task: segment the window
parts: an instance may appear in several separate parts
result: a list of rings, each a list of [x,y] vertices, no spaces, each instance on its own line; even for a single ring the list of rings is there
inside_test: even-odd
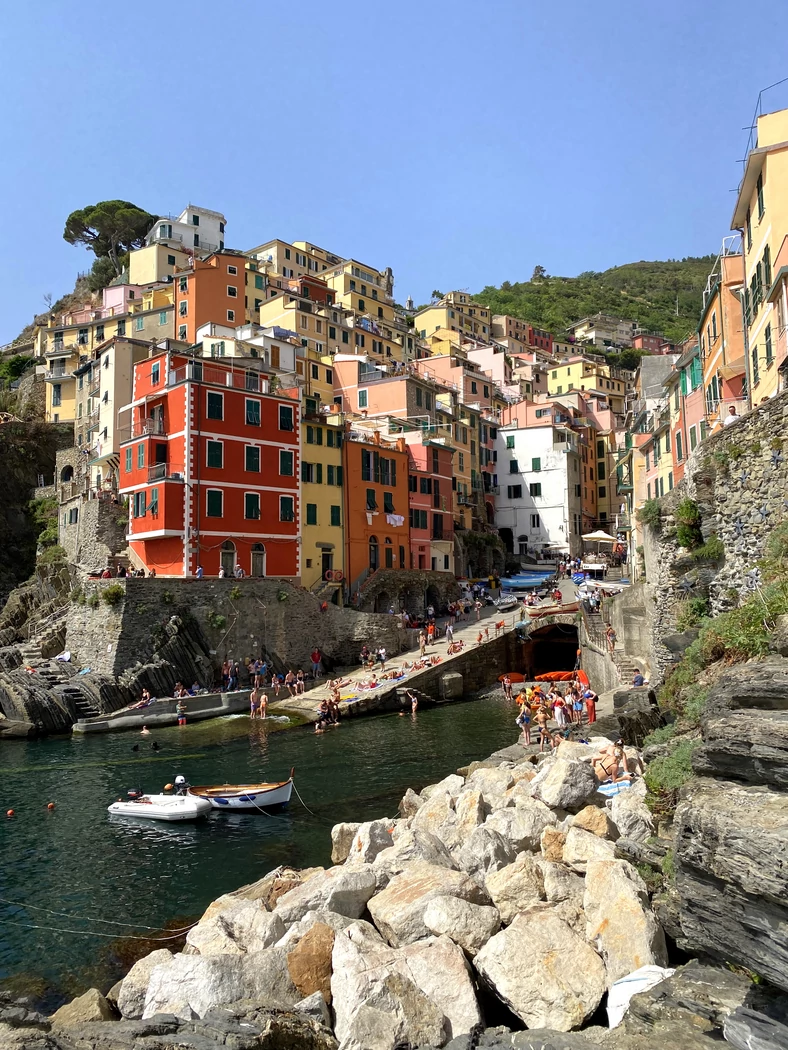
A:
[[[167,259],[167,263],[171,266],[175,266],[176,264],[176,257],[173,255],[168,254]]]
[[[751,354],[752,362],[752,368],[751,372],[753,385],[757,384],[759,381],[758,355],[757,344],[753,349]]]
[[[137,468],[143,468],[145,464],[145,447],[144,443],[140,443],[137,447]]]
[[[341,508],[337,505],[331,505],[330,510],[330,525],[338,527],[341,525]]]
[[[126,333],[126,320],[119,320],[117,326],[117,337],[125,337]]]
[[[765,211],[764,198],[764,192],[763,173],[761,172],[758,177],[756,185],[758,220],[762,219]]]
[[[193,246],[195,247],[199,247],[200,241],[199,235],[200,234],[196,233],[193,236]]]
[[[168,311],[164,310],[159,312],[159,325],[162,326],[167,324],[167,312]]]
[[[221,490],[207,489],[206,508],[206,517],[223,517],[223,493]]]
[[[363,312],[365,311],[365,302],[363,299],[359,299],[358,302],[358,309]]]
[[[529,486],[529,493],[531,497],[541,498],[542,494],[542,488],[541,483],[530,483]]]
[[[475,381],[471,381],[471,393],[477,393],[477,384]]]
[[[767,244],[764,248],[762,261],[763,271],[763,280],[764,288],[767,293],[770,288],[772,281],[772,271],[770,253],[770,249]]]
[[[260,495],[257,493],[245,493],[244,500],[244,515],[246,519],[260,519]]]
[[[764,337],[765,359],[767,367],[772,364],[774,355],[773,350],[771,324],[766,324],[764,331]]]
[[[317,525],[317,505],[312,503],[306,503],[306,525]]]
[[[187,338],[187,325],[179,325],[178,330],[178,339],[184,342]]]
[[[649,472],[650,466],[650,452],[646,450],[645,457],[645,470]]]
[[[512,499],[518,499],[522,498],[522,485],[507,486],[507,498]]]
[[[427,529],[428,525],[427,516],[427,511],[412,508],[409,512],[410,526],[413,529]]]
[[[144,319],[141,315],[135,318],[135,331],[142,331],[144,328]]]
[[[186,294],[188,287],[188,278],[185,276],[181,276],[179,279],[179,292]],[[187,303],[183,302],[178,305],[185,307]]]
[[[458,468],[460,472],[464,472],[465,468],[464,453],[459,451],[458,456]]]
[[[506,449],[513,449],[515,446],[515,440],[514,435],[506,435]]]
[[[681,462],[683,458],[682,440],[682,436],[681,432],[677,432],[675,436],[675,442],[676,454],[677,462]]]
[[[235,314],[234,310],[228,310],[227,313],[227,320],[230,322],[234,322],[235,318]]]
[[[260,472],[260,448],[257,446],[245,446],[245,470],[249,472]]]
[[[384,491],[383,497],[384,503],[384,512],[388,514],[394,514],[393,493]]]
[[[668,491],[672,490],[673,486],[673,475],[672,471],[668,471]]]
[[[152,365],[151,372],[151,384],[156,385],[160,382],[160,364],[161,363],[157,362]]]
[[[146,514],[146,493],[144,492],[134,494],[133,509],[133,517],[144,517]]]
[[[206,464],[208,468],[223,469],[223,442],[208,440],[206,446]]]
[[[606,498],[606,487],[604,486],[599,486],[598,493],[599,498],[602,499]]]
[[[530,518],[531,528],[532,530],[536,530],[540,528],[540,516],[537,514],[531,514]]]
[[[484,397],[489,397],[489,388],[486,384],[483,387],[483,393]]]
[[[199,226],[199,216],[195,214],[194,213],[191,217],[192,223],[194,226]]]
[[[432,479],[428,477],[422,477],[419,479],[420,483],[420,490],[421,494],[432,494]]]
[[[294,431],[294,424],[293,409],[291,406],[279,405],[279,429],[286,431]]]
[[[284,450],[280,450],[279,455],[279,470],[280,476],[293,476],[294,472],[294,454],[292,451]]]
[[[532,468],[531,466],[532,471],[537,472],[541,471],[541,459],[538,457],[532,459]]]
[[[62,404],[62,384],[58,383],[52,385],[52,404],[55,408]]]
[[[261,422],[261,404],[259,400],[246,398],[245,401],[245,420],[247,425],[260,426]]]
[[[366,489],[366,507],[367,511],[371,511],[377,509],[376,494],[375,489]]]
[[[293,522],[294,520],[294,498],[287,496],[280,496],[280,521]]]
[[[509,463],[509,474],[515,474],[519,472],[519,467],[518,460],[512,459]]]
[[[96,326],[95,339],[97,343],[104,342],[104,336],[105,326],[102,324]]]
[[[233,275],[237,275],[238,271],[236,266],[232,265],[228,265],[227,270],[228,274]]]
[[[651,500],[651,483],[647,483],[647,499]]]
[[[263,277],[261,275],[257,274],[254,279],[254,285],[256,289],[263,289],[264,285],[263,281]]]
[[[666,453],[670,453],[671,449],[671,438],[670,431],[665,432],[664,445],[664,449]]]
[[[129,474],[132,470],[132,447],[127,447],[125,450],[125,472]]]
[[[691,451],[695,449],[697,445],[697,438],[696,429],[693,425],[689,430],[690,449]]]
[[[358,390],[358,406],[360,409],[367,408],[368,404],[368,390]]]
[[[223,420],[223,394],[214,392],[207,392],[207,419]]]
[[[237,287],[227,285],[227,296],[233,298],[237,297]]]
[[[748,252],[752,247],[752,236],[751,213],[749,207],[746,214],[746,220],[745,224],[746,228],[746,242]]]

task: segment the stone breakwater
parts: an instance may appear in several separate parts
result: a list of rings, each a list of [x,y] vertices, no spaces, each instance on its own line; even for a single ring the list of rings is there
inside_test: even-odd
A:
[[[369,1050],[528,1047],[537,1050],[708,1048],[719,1047],[723,1033],[732,1046],[772,1046],[781,1034],[771,999],[745,977],[694,962],[632,999],[622,1024],[609,1031],[600,1010],[614,984],[644,966],[666,966],[666,940],[638,870],[623,857],[646,847],[655,831],[641,781],[609,800],[600,795],[590,761],[596,740],[589,745],[563,742],[554,754],[539,756],[513,746],[421,790],[407,790],[395,815],[359,824],[338,824],[332,830],[332,868],[280,869],[213,902],[189,933],[181,954],[162,948],[140,960],[105,997],[93,989],[48,1018],[0,1000],[0,1045],[35,1050],[141,1050],[284,1047],[296,1050]],[[509,1025],[484,1027],[490,1017]],[[754,1034],[773,1042],[753,1043]]]

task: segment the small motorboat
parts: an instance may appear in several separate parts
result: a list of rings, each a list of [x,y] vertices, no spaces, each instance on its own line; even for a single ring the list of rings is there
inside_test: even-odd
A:
[[[206,816],[211,810],[211,804],[204,799],[191,797],[187,794],[144,794],[139,791],[129,791],[127,801],[119,800],[108,807],[108,812],[113,815],[169,822],[191,821]]]
[[[540,606],[530,607],[526,609],[528,616],[534,619],[546,616],[578,612],[579,602],[560,604],[552,604],[545,606]]]
[[[290,799],[293,787],[293,775],[292,770],[289,779],[282,782],[264,782],[253,784],[232,784],[189,787],[188,796],[215,809],[230,810],[258,810],[286,805]]]
[[[501,611],[507,611],[516,607],[520,604],[519,598],[513,594],[507,594],[495,599],[494,604],[497,609]]]

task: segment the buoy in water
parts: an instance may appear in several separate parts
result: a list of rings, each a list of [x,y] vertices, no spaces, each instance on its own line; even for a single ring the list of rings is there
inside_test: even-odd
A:
[[[7,809],[7,817],[11,818],[15,815],[15,811],[13,809],[9,809],[8,811]]]
[[[55,802],[51,802],[47,804],[47,809],[52,812],[55,808]]]

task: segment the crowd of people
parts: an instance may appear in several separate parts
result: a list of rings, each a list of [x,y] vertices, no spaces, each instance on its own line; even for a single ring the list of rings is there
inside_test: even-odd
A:
[[[522,742],[530,746],[532,725],[539,735],[540,753],[547,747],[556,747],[561,740],[569,738],[573,729],[579,729],[584,725],[592,725],[596,720],[596,704],[599,696],[588,686],[584,686],[578,678],[573,679],[563,691],[557,684],[524,686],[514,698],[510,675],[504,675],[502,681],[503,694],[508,700],[515,699],[519,708],[516,723],[521,729]],[[555,728],[551,726],[550,722],[556,722]]]

